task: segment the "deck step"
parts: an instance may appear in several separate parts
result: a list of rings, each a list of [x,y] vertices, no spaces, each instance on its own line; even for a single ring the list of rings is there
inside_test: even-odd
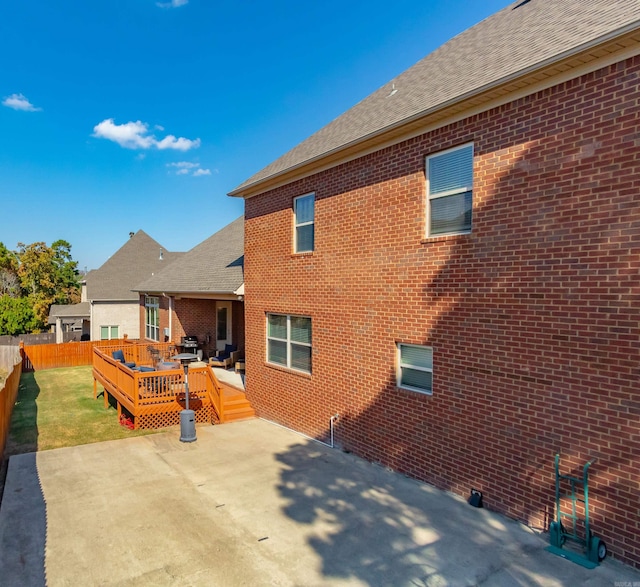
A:
[[[245,407],[241,408],[237,408],[224,411],[224,423],[227,423],[240,420],[255,418],[255,410],[250,407]]]
[[[223,390],[222,401],[224,413],[224,420],[220,423],[225,423],[252,418],[256,417],[255,411],[247,399],[243,391],[223,384]]]

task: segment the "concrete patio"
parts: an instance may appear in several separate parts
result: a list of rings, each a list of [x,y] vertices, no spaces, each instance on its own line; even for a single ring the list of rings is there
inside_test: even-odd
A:
[[[462,500],[258,419],[219,426],[199,426],[196,443],[181,443],[176,429],[160,434],[11,457],[0,515],[0,582],[12,586],[118,585],[123,586],[357,585],[430,586],[484,585],[607,586],[640,584],[640,573],[609,559],[592,571],[545,552],[546,541],[517,523],[483,509],[475,509]]]

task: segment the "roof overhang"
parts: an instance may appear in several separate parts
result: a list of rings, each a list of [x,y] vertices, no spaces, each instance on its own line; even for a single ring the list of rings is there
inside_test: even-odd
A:
[[[241,295],[234,292],[186,292],[182,291],[178,292],[162,291],[163,292],[145,291],[139,291],[140,295],[144,295],[164,297],[172,297],[176,299],[198,299],[202,300],[237,301]]]
[[[549,59],[461,95],[449,101],[405,119],[398,123],[384,128],[277,173],[231,191],[228,195],[247,199],[273,189],[379,150],[386,147],[548,88],[640,54],[640,20],[616,31],[574,48]]]

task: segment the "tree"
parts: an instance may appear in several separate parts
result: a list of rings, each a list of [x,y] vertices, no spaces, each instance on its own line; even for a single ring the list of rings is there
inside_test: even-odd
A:
[[[20,289],[20,284],[17,274],[1,267],[0,272],[0,295],[7,295],[15,298],[20,297],[21,290]]]
[[[18,259],[16,253],[7,249],[4,243],[0,242],[0,269],[4,269],[10,272],[17,273],[18,267]]]
[[[77,261],[73,261],[71,254],[71,246],[67,241],[61,240],[56,240],[52,245],[55,274],[55,282],[57,294],[56,298],[56,302],[62,304],[71,304],[80,302],[80,294],[79,273],[77,267]]]
[[[0,295],[8,295],[12,297],[19,297],[21,293],[20,288],[20,284],[17,273],[18,269],[18,260],[15,252],[8,250],[4,244],[0,241]]]
[[[17,335],[33,331],[37,328],[37,322],[29,299],[25,297],[17,298],[6,295],[0,296],[0,335]]]
[[[17,272],[23,296],[30,301],[36,323],[34,328],[41,329],[45,326],[51,305],[55,303],[66,304],[80,301],[80,286],[78,281],[77,262],[73,261],[71,255],[71,246],[66,240],[56,240],[50,248],[43,242],[38,242],[27,245],[18,242],[19,249],[17,253],[18,267]]]

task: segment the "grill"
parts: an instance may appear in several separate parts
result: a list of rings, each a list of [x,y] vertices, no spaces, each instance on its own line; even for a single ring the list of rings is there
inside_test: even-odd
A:
[[[184,349],[185,352],[194,351],[198,348],[198,338],[195,336],[185,336],[181,338],[181,342],[180,346]]]

